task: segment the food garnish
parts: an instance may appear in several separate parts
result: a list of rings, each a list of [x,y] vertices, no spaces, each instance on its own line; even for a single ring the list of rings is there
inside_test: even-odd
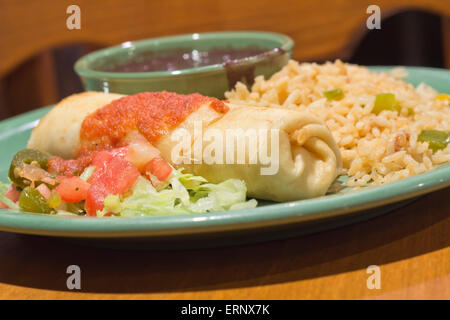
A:
[[[202,177],[184,173],[182,169],[176,170],[156,153],[151,152],[154,156],[140,171],[129,159],[134,161],[135,153],[131,151],[131,158],[127,158],[129,148],[123,147],[106,151],[96,152],[88,166],[78,175],[68,173],[64,170],[60,172],[48,172],[48,163],[52,156],[33,149],[20,150],[14,157],[11,165],[10,176],[12,183],[10,187],[0,182],[0,204],[2,208],[20,209],[28,212],[52,214],[69,214],[96,216],[153,216],[171,214],[185,214],[256,207],[256,200],[246,201],[246,186],[242,180],[230,179],[218,184],[210,184]],[[72,161],[59,159],[58,162]]]
[[[384,110],[391,111],[401,112],[401,107],[394,94],[390,93],[383,93],[381,94],[377,94],[375,99],[374,106],[371,112],[377,115]]]
[[[344,98],[344,93],[342,89],[338,88],[337,89],[331,90],[326,91],[323,93],[325,97],[326,97],[328,101],[337,100],[342,100],[340,99]]]
[[[445,149],[450,141],[450,132],[441,131],[437,130],[423,130],[418,137],[417,141],[422,142],[427,142],[429,146],[429,148],[433,150],[434,153],[438,150]]]

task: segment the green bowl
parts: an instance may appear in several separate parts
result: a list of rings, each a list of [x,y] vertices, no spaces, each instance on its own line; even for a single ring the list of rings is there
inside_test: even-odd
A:
[[[228,32],[198,33],[157,38],[153,38],[134,42],[125,42],[120,45],[96,51],[80,58],[75,65],[75,70],[81,78],[86,91],[98,91],[131,94],[147,91],[160,91],[165,90],[185,94],[198,92],[204,95],[223,98],[224,92],[232,88],[237,81],[243,81],[249,85],[257,75],[269,77],[286,65],[292,54],[294,43],[292,39],[285,35],[266,32],[240,32]],[[252,47],[267,49],[266,53],[234,61],[225,67],[224,63],[172,71],[140,72],[114,72],[100,71],[106,68],[125,64],[137,56],[149,51],[155,53],[182,48],[205,51],[213,49],[228,48],[238,49]]]

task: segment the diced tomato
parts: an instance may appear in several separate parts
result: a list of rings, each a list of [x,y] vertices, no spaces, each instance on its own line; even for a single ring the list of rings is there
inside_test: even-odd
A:
[[[20,195],[20,191],[17,190],[17,186],[15,184],[11,184],[9,188],[5,193],[4,195],[9,199],[14,202],[18,202]],[[0,208],[5,208],[5,209],[9,208],[6,204],[0,201]]]
[[[110,152],[106,151],[101,151],[97,153],[96,153],[91,164],[92,165],[99,169],[99,168],[103,167],[106,162],[110,161],[113,157],[113,156]]]
[[[127,146],[128,147],[124,147],[113,149],[109,151],[114,158],[120,157],[119,158],[125,159],[128,153],[129,147]]]
[[[43,183],[41,183],[36,189],[40,192],[42,196],[44,196],[45,199],[48,199],[50,197],[51,193],[50,189]]]
[[[133,185],[140,174],[137,168],[132,164],[123,158],[121,154],[113,156],[109,151],[110,156],[107,155],[102,151],[94,158],[96,169],[89,179],[90,186],[87,194],[85,207],[88,214],[92,216],[96,215],[97,210],[102,210],[104,206],[104,199],[109,195],[116,195],[121,194],[127,190]]]
[[[85,209],[88,215],[92,216],[96,216],[96,212],[103,209],[104,205],[104,199],[105,199],[107,195],[107,191],[105,187],[105,186],[100,183],[96,183],[92,185],[91,186],[88,191],[85,203]]]
[[[162,157],[155,157],[157,158],[153,158],[150,162],[149,161],[145,168],[145,174],[150,173],[154,176],[159,180],[161,181],[165,181],[170,175],[173,169],[172,168]]]
[[[18,191],[15,184],[11,184],[9,188],[5,193],[5,196],[14,202],[17,202],[19,199],[20,195],[20,191]]]
[[[103,182],[108,188],[108,190],[114,194],[120,194],[124,192],[132,186],[140,174],[136,167],[126,160],[114,158],[107,166],[107,174],[103,178]]]
[[[91,165],[96,166],[97,168],[101,167],[107,162],[108,162],[114,158],[120,158],[125,159],[126,156],[128,151],[128,147],[120,147],[122,148],[118,148],[107,151],[105,150],[97,152],[95,154],[92,161]]]
[[[86,199],[88,190],[90,185],[88,183],[76,176],[69,177],[65,176],[61,176],[56,179],[60,184],[54,189],[61,197],[61,199],[67,202],[78,202],[82,201]]]

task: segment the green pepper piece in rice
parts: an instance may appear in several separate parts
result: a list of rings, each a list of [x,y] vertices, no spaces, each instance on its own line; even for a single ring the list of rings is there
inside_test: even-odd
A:
[[[337,100],[342,100],[340,99],[344,98],[344,93],[342,89],[340,88],[336,88],[338,89],[330,90],[323,92],[324,96],[326,97],[328,101]]]
[[[381,112],[385,110],[390,111],[395,111],[399,112],[401,111],[401,107],[394,94],[390,93],[383,93],[381,94],[377,94],[375,99],[374,106],[371,112],[377,115]]]
[[[422,130],[417,140],[420,142],[428,142],[429,148],[433,150],[434,153],[438,150],[445,149],[450,141],[450,132],[441,131],[437,130]]]

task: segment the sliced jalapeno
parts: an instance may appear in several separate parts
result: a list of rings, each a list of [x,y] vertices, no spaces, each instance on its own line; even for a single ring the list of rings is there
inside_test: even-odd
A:
[[[17,152],[14,156],[11,163],[9,171],[9,176],[10,180],[18,186],[24,188],[30,184],[30,181],[20,175],[21,171],[25,164],[34,165],[45,170],[49,169],[48,168],[48,163],[50,156],[49,154],[33,149],[24,149]]]
[[[25,187],[21,193],[19,199],[19,207],[25,211],[37,213],[51,213],[52,210],[47,201],[41,194],[37,189],[29,187]]]
[[[83,215],[85,214],[84,207],[84,203],[76,203],[66,202],[67,209],[65,209],[69,212],[79,215]]]

